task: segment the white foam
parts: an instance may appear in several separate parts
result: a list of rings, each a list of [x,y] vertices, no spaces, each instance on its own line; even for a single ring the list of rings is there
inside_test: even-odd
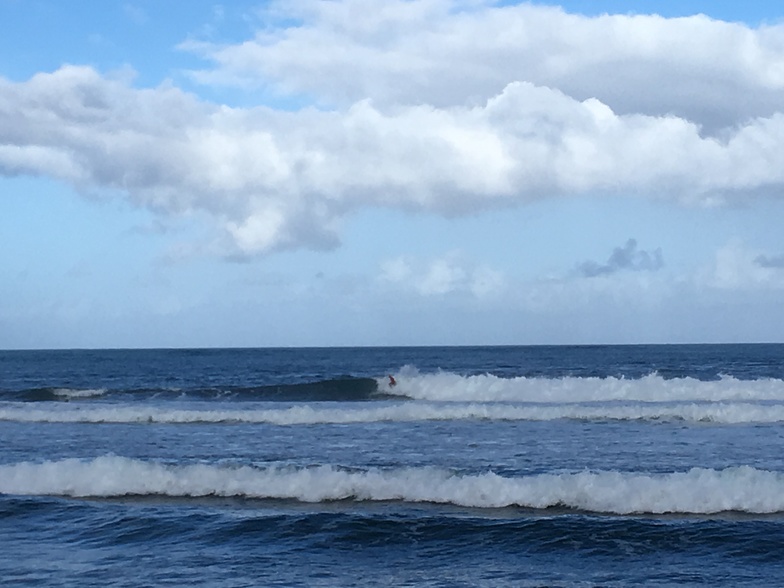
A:
[[[104,395],[107,391],[105,388],[93,389],[76,389],[60,388],[54,390],[53,393],[57,396],[63,397],[71,399],[95,397]]]
[[[699,401],[784,400],[784,379],[740,380],[727,375],[716,381],[703,381],[692,378],[666,379],[655,373],[638,379],[585,377],[542,378],[517,377],[513,378],[501,378],[490,374],[466,376],[448,372],[420,373],[415,368],[407,367],[395,375],[397,385],[391,389],[383,378],[378,380],[380,390],[419,400],[465,402],[475,401],[480,402],[496,401],[519,402],[592,402],[623,400],[632,400],[650,402]]]
[[[585,403],[540,404],[425,402],[401,402],[366,408],[350,407],[330,408],[317,405],[305,405],[276,409],[243,408],[218,410],[204,409],[184,409],[129,405],[90,407],[48,407],[19,403],[0,404],[0,421],[55,423],[107,423],[146,424],[155,423],[178,424],[203,423],[263,423],[288,426],[299,425],[462,420],[547,421],[562,419],[589,420],[645,420],[702,422],[723,424],[784,422],[784,404],[733,402],[648,403],[626,402],[621,404]]]
[[[426,502],[485,508],[517,506],[537,509],[558,506],[602,513],[715,513],[733,511],[756,513],[784,513],[784,474],[745,466],[719,470],[695,468],[685,472],[662,474],[603,472],[557,473],[504,478],[492,472],[472,475],[463,475],[437,468],[370,469],[362,471],[349,471],[328,465],[310,468],[292,468],[237,466],[201,464],[175,466],[115,456],[106,456],[90,460],[69,459],[42,463],[23,463],[0,466],[0,493],[18,495],[48,495],[82,497],[111,497],[131,495],[185,497],[219,496],[224,497],[287,499],[309,502],[344,500]]]

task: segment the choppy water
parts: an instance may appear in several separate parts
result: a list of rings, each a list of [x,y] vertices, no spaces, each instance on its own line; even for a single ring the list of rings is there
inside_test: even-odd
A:
[[[5,585],[77,586],[199,585],[220,586],[475,586],[784,585],[784,345],[731,345],[723,346],[655,346],[72,351],[0,351],[0,573]]]

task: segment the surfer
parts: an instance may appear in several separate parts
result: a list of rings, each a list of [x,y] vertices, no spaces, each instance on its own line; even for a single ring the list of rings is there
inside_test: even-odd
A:
[[[395,387],[397,383],[394,377],[390,374],[389,376],[388,374],[389,382],[389,387],[391,388]]]

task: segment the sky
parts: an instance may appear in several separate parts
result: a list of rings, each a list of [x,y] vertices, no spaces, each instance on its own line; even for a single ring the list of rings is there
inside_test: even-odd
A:
[[[784,3],[762,2],[575,0],[561,3],[476,0],[237,0],[223,4],[205,0],[0,0],[0,349],[68,348],[784,342]]]

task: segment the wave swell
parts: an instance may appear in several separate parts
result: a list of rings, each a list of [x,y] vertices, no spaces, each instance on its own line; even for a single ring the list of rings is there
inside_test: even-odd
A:
[[[252,386],[208,386],[188,389],[172,388],[109,389],[104,387],[92,388],[73,388],[59,387],[34,388],[0,392],[0,400],[30,402],[69,401],[99,398],[105,399],[118,398],[140,400],[153,398],[157,400],[188,398],[192,399],[211,400],[305,401],[315,402],[322,401],[361,401],[386,397],[384,392],[379,393],[377,379],[345,377],[341,378],[307,382]]]
[[[624,473],[616,471],[542,474],[516,477],[501,476],[491,472],[468,475],[431,467],[413,468],[349,470],[329,465],[305,468],[237,466],[208,464],[170,465],[116,456],[105,456],[90,460],[69,459],[40,463],[23,463],[0,466],[0,493],[12,495],[41,495],[79,497],[161,496],[172,497],[229,497],[251,499],[284,499],[312,503],[336,501],[390,501],[445,504],[479,508],[520,507],[530,509],[565,508],[589,512],[615,514],[707,514],[727,512],[784,513],[784,474],[743,466],[719,470],[696,468],[683,472],[664,474]]]

